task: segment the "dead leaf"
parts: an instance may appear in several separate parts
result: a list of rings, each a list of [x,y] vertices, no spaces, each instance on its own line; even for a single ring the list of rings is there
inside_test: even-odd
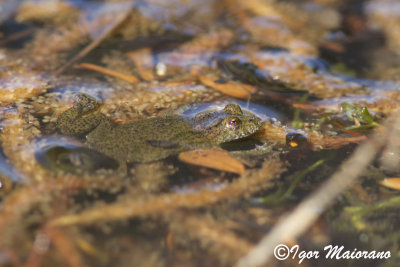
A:
[[[380,182],[380,184],[388,188],[396,190],[400,190],[400,178],[386,178]]]
[[[196,165],[210,168],[222,171],[230,172],[240,174],[244,172],[245,168],[243,164],[239,161],[231,157],[228,152],[220,150],[193,150],[191,151],[183,152],[179,154],[179,159],[187,163]]]
[[[244,99],[249,97],[250,94],[255,92],[257,90],[255,87],[237,82],[231,81],[224,81],[224,83],[219,83],[215,82],[220,79],[216,76],[200,76],[198,77],[203,84],[221,92],[227,95],[235,97]]]

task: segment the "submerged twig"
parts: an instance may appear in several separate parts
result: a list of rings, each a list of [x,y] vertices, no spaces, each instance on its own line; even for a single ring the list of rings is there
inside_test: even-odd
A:
[[[87,266],[83,262],[83,260],[73,241],[71,237],[66,234],[59,229],[50,227],[46,229],[46,231],[55,247],[65,262],[71,267],[82,267]]]
[[[284,170],[283,163],[277,159],[270,159],[265,162],[260,171],[246,171],[241,177],[222,189],[216,190],[204,190],[195,194],[180,194],[168,193],[143,200],[136,200],[125,202],[112,204],[84,211],[78,214],[62,216],[49,222],[51,226],[63,226],[81,224],[89,224],[101,221],[109,221],[118,220],[141,216],[146,216],[169,212],[173,211],[180,208],[194,208],[201,207],[219,202],[225,200],[249,195],[253,192],[264,188],[272,178],[279,176]]]
[[[52,201],[51,195],[56,195],[57,193],[64,192],[60,195],[64,197],[66,193],[70,194],[84,188],[109,188],[121,186],[120,180],[110,177],[107,179],[97,181],[93,181],[93,179],[81,179],[83,178],[70,175],[65,179],[55,179],[51,181],[35,184],[17,189],[8,196],[6,200],[2,203],[0,217],[0,233],[6,233],[9,226],[21,219],[24,213],[33,206],[42,203]],[[0,240],[0,245],[3,240]]]
[[[172,214],[171,218],[170,229],[172,230],[172,234],[178,233],[182,233],[192,239],[197,240],[209,251],[222,260],[228,260],[232,263],[232,258],[237,259],[249,251],[252,245],[250,242],[245,239],[240,237],[230,230],[222,223],[215,220],[210,216],[204,215],[206,214],[199,215],[193,212],[178,212]]]
[[[319,216],[335,199],[339,195],[351,186],[375,157],[380,148],[384,146],[389,132],[400,123],[399,112],[395,112],[392,116],[387,119],[385,126],[388,128],[380,128],[369,141],[358,147],[351,157],[345,162],[337,172],[314,193],[298,205],[297,208],[279,222],[259,243],[256,247],[252,249],[249,253],[238,262],[236,266],[240,267],[259,266],[269,261],[276,245],[292,240],[308,229]]]

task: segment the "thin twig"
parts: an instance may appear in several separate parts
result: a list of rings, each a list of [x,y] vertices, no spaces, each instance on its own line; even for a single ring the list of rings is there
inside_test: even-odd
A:
[[[30,35],[34,32],[35,29],[33,28],[28,28],[28,29],[17,32],[11,35],[4,39],[0,40],[0,45],[5,45],[11,42],[13,42],[26,37]]]
[[[378,151],[383,147],[387,140],[388,132],[392,131],[392,127],[400,124],[399,112],[394,112],[392,116],[388,118],[385,124],[386,128],[379,128],[370,140],[358,147],[351,157],[341,166],[340,170],[334,174],[314,193],[298,205],[296,209],[287,216],[282,219],[252,250],[237,263],[236,267],[253,267],[265,264],[271,260],[272,253],[277,245],[294,239],[308,229],[313,223],[329,205],[333,203],[336,198],[353,184],[375,157]]]
[[[113,32],[123,23],[127,20],[133,8],[132,9],[132,5],[131,8],[127,9],[126,12],[119,16],[116,20],[113,25],[100,36],[92,42],[82,50],[64,65],[57,70],[55,71],[55,75],[58,75],[62,73],[73,64],[79,60],[84,57],[94,49],[101,43]]]
[[[138,83],[140,80],[134,76],[130,75],[122,74],[103,67],[88,63],[82,63],[77,66],[76,67],[76,68],[80,68],[87,69],[95,71],[108,75],[127,81],[133,83]]]

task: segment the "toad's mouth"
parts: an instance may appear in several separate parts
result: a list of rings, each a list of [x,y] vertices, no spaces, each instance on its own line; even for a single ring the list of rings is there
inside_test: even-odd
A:
[[[238,140],[242,139],[248,137],[249,137],[256,133],[260,128],[261,127],[254,127],[250,129],[245,129],[247,130],[239,134],[237,138],[235,139]]]

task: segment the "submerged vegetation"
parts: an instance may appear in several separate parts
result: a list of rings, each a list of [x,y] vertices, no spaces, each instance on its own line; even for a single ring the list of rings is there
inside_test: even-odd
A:
[[[399,46],[400,4],[393,0],[314,0],[294,1],[272,0],[167,0],[103,0],[0,0],[0,266],[32,267],[49,266],[248,266],[297,264],[297,260],[275,261],[272,255],[276,243],[299,244],[302,250],[322,250],[325,245],[337,243],[346,246],[346,250],[392,251],[390,259],[363,261],[364,266],[394,266],[400,259],[398,251],[400,240],[399,221],[400,158],[399,127],[400,81]],[[304,260],[303,265],[330,265],[331,260]],[[340,261],[343,266],[351,266],[354,261]]]

